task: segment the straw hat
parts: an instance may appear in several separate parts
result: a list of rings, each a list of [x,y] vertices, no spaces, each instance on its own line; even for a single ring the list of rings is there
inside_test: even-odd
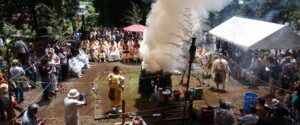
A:
[[[80,93],[79,93],[77,89],[71,89],[68,94],[68,97],[72,98],[77,97],[78,97]]]
[[[8,92],[8,84],[1,84],[0,87],[0,93]]]

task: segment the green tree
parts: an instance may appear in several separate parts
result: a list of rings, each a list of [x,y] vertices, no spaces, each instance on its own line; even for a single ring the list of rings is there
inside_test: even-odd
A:
[[[219,12],[213,12],[215,13],[209,15],[209,17],[205,22],[209,23],[213,27],[220,24],[222,22],[233,16],[237,15],[243,17],[273,22],[275,23],[294,22],[300,19],[300,0],[244,0],[243,4],[239,4],[238,0],[234,0],[232,3]],[[228,18],[223,18],[227,16]]]
[[[150,0],[141,1],[143,0],[93,0],[93,4],[96,9],[96,13],[97,12],[101,13],[99,15],[100,24],[104,26],[112,26],[123,27],[124,25],[128,25],[128,23],[126,21],[126,16],[128,16],[128,12],[123,10],[129,10],[131,9],[131,5],[130,3],[131,1],[137,4],[140,8],[140,10],[142,17],[141,24],[145,23],[146,17],[150,9],[150,3],[148,3]],[[145,3],[146,1],[147,1],[147,3]]]
[[[62,22],[62,18],[59,18],[58,14],[55,11],[55,10],[44,4],[38,4],[36,7],[37,16],[37,20],[38,24],[37,33],[36,33],[38,37],[43,38],[53,39],[57,37],[60,38],[62,35],[62,24],[59,23]]]
[[[139,4],[136,4],[131,1],[130,4],[131,2],[131,10],[127,11],[128,15],[124,18],[126,18],[126,22],[130,24],[133,24],[140,23],[141,19],[142,21],[142,16],[141,11],[138,5]]]

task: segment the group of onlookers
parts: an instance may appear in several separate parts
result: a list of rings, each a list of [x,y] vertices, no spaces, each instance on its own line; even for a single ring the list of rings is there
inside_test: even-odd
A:
[[[270,106],[267,104],[265,99],[259,97],[256,107],[255,107],[251,105],[248,110],[247,112],[243,109],[239,110],[241,111],[240,117],[238,117],[236,121],[235,119],[235,115],[233,112],[232,108],[233,108],[230,102],[220,102],[220,105],[216,113],[216,124],[219,125],[233,125],[237,124],[242,125],[296,125],[300,122],[299,121],[297,116],[296,118],[293,112],[284,102],[280,102],[279,100],[275,98],[271,100],[271,104]]]
[[[6,119],[5,110],[9,106],[8,95],[8,89],[12,91],[14,105],[25,100],[25,96],[24,92],[40,85],[43,89],[43,100],[51,100],[57,92],[59,92],[62,84],[61,83],[68,80],[68,77],[72,76],[81,77],[84,69],[91,68],[90,61],[105,62],[115,61],[132,62],[139,62],[141,59],[139,53],[140,44],[142,40],[141,38],[141,34],[137,33],[127,33],[115,28],[101,28],[97,30],[92,29],[86,34],[74,33],[71,37],[73,41],[59,42],[55,41],[47,44],[43,51],[33,43],[27,43],[22,39],[17,39],[11,42],[13,46],[12,51],[12,59],[11,68],[7,71],[7,60],[1,55],[0,60],[1,80],[0,85],[0,119]],[[9,74],[11,75],[11,79],[6,79]],[[1,38],[3,44],[6,40]],[[40,82],[36,81],[40,80]]]
[[[133,34],[125,33],[116,29],[113,29],[112,31],[105,28],[100,28],[97,32],[93,29],[90,31],[88,36],[82,36],[82,39],[80,44],[80,48],[89,56],[91,60],[101,62],[113,61],[134,62],[140,62],[141,58],[139,51],[140,46],[142,41],[141,35],[137,33]]]
[[[248,113],[244,116],[239,119],[242,125],[253,125],[257,124],[262,125],[266,124],[275,125],[295,125],[299,123],[300,117],[300,99],[298,99],[300,95],[299,87],[300,75],[300,69],[299,65],[300,59],[300,53],[299,49],[284,49],[280,50],[276,49],[266,50],[252,50],[243,48],[228,42],[217,39],[215,48],[217,52],[222,53],[223,56],[228,60],[230,69],[231,70],[230,75],[242,83],[246,83],[252,88],[256,88],[261,85],[269,86],[269,90],[268,94],[264,97],[266,101],[271,103],[273,106],[267,107],[264,99],[258,100],[258,104],[256,108],[255,107],[251,107]],[[221,114],[224,109],[221,108]]]

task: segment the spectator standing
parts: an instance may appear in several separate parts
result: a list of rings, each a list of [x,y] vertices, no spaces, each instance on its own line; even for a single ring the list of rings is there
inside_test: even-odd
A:
[[[270,61],[271,64],[269,70],[270,68],[270,81],[269,79],[270,85],[270,92],[269,94],[273,97],[275,97],[276,91],[276,89],[280,87],[279,81],[280,79],[280,74],[282,70],[281,66],[278,63],[275,59],[271,58]]]
[[[23,68],[18,65],[18,60],[14,59],[12,65],[12,67],[10,69],[11,76],[11,80],[16,84],[16,89],[14,90],[17,102],[18,101],[24,101],[24,80],[22,79],[26,78],[23,76],[25,76],[25,72]]]
[[[16,51],[18,55],[18,59],[20,60],[21,64],[26,65],[27,63],[29,51],[28,47],[24,41],[23,40],[19,40],[17,41],[16,41],[14,45],[16,49]]]
[[[29,77],[30,81],[30,83],[32,86],[36,86],[35,84],[37,80],[37,63],[38,59],[36,55],[36,51],[31,51],[29,56],[28,63],[29,67],[26,72],[26,73]]]
[[[252,62],[250,66],[250,69],[252,74],[251,83],[253,87],[257,87],[258,81],[259,83],[260,73],[262,69],[262,61],[260,57],[259,58],[259,53],[255,53],[254,58],[253,56]]]
[[[51,100],[50,96],[51,80],[50,74],[52,73],[52,69],[49,67],[47,63],[48,61],[47,59],[43,59],[40,63],[39,70],[40,75],[43,89],[44,89],[43,94],[43,99],[47,100]]]
[[[292,78],[293,74],[295,71],[295,70],[292,63],[291,64],[291,60],[290,58],[286,58],[286,62],[283,65],[282,75],[281,80],[281,86],[283,90],[282,89],[281,94],[287,94],[287,91],[285,90],[289,90],[289,89],[292,83]]]
[[[58,54],[59,57],[61,61],[61,77],[62,81],[67,81],[68,77],[69,66],[68,61],[68,56],[67,58],[68,54],[67,49],[65,47],[61,47],[61,49],[59,53]]]
[[[52,93],[53,91],[57,92],[58,90],[58,78],[60,63],[60,58],[54,53],[54,49],[52,48],[51,48],[48,53],[48,63],[49,65],[52,69],[52,71],[50,75],[51,75],[51,83],[53,83],[53,85],[51,89]]]

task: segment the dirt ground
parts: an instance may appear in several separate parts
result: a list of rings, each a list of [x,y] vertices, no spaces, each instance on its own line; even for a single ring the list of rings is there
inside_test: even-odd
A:
[[[39,103],[41,107],[38,114],[39,117],[43,117],[46,121],[47,125],[64,125],[64,106],[63,101],[67,94],[70,89],[75,88],[82,92],[86,92],[87,94],[88,104],[80,108],[80,121],[82,125],[92,125],[96,124],[103,125],[111,125],[116,122],[122,121],[118,118],[114,119],[105,119],[95,120],[109,110],[109,103],[107,95],[108,91],[108,87],[106,79],[107,74],[111,71],[113,66],[118,65],[120,66],[124,73],[126,78],[126,83],[128,84],[125,89],[126,112],[140,112],[146,110],[155,108],[154,103],[145,98],[141,98],[138,92],[138,81],[140,68],[140,64],[124,64],[117,62],[113,63],[93,63],[91,69],[85,70],[83,77],[79,78],[72,78],[67,82],[63,84],[62,90],[57,94],[56,98],[50,101],[40,101],[41,93],[42,90],[40,86],[38,88],[28,92],[26,92],[26,101],[18,105],[24,108],[29,104],[33,102]],[[215,86],[212,80],[201,79],[201,82],[207,83],[203,86],[204,88],[204,96],[208,104],[212,106],[217,107],[218,105],[218,101],[220,98],[233,103],[234,107],[234,111],[238,114],[239,108],[243,105],[244,93],[247,92],[252,92],[257,93],[260,95],[265,95],[267,92],[267,86],[261,86],[257,89],[253,90],[249,89],[247,85],[239,83],[233,79],[229,79],[227,84],[228,92],[226,93],[222,93],[214,92],[207,89],[211,86]],[[154,125],[159,124],[172,125],[181,124],[181,121],[165,122],[160,122],[159,123],[159,118],[145,118],[146,121],[149,120],[148,125]],[[174,75],[172,76],[173,84],[173,89],[178,89],[183,90],[184,86],[179,85],[179,76]],[[195,102],[194,108],[206,107],[204,100],[196,101]],[[200,85],[199,81],[192,76],[191,83],[191,87],[195,87]],[[7,125],[7,122],[0,122],[1,125]],[[15,114],[20,114],[17,110]],[[157,120],[158,122],[152,122]],[[93,86],[95,89],[93,90]]]

